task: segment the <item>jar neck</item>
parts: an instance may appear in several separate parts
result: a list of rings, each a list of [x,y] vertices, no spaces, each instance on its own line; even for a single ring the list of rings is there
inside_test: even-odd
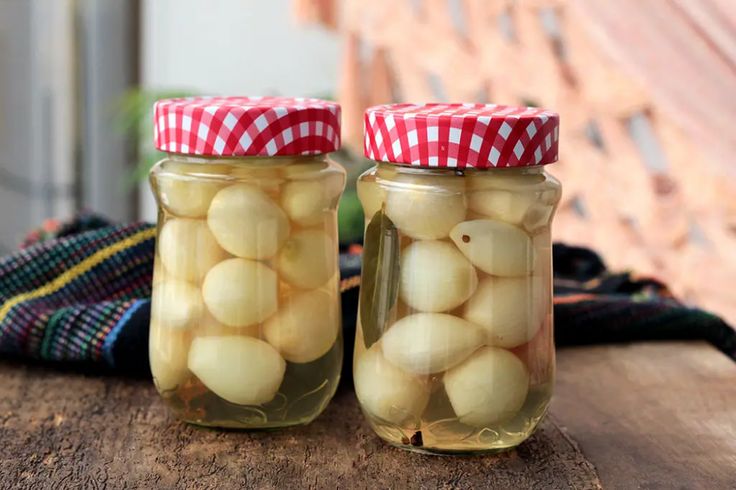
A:
[[[444,176],[451,175],[529,175],[537,175],[545,173],[545,166],[534,166],[510,167],[479,169],[469,167],[462,169],[453,168],[421,167],[402,165],[398,165],[386,162],[376,162],[378,169],[391,171],[399,174],[416,175],[440,175]]]
[[[270,156],[212,156],[190,155],[175,153],[168,153],[168,158],[179,162],[191,164],[222,164],[252,166],[282,166],[296,164],[303,164],[324,162],[328,160],[328,154],[306,155]]]

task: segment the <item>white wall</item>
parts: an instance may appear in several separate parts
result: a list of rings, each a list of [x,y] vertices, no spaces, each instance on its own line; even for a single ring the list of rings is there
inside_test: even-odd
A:
[[[335,94],[338,63],[338,36],[316,26],[297,25],[291,14],[291,2],[286,0],[144,0],[142,12],[143,36],[143,79],[145,85],[158,88],[191,89],[197,92],[224,95],[303,95],[307,96]]]
[[[298,25],[292,17],[290,0],[142,0],[142,84],[148,88],[186,90],[195,93],[213,95],[266,95],[335,96],[340,46],[338,36],[317,26]],[[141,218],[155,220],[155,207],[147,184],[143,184],[140,194]]]

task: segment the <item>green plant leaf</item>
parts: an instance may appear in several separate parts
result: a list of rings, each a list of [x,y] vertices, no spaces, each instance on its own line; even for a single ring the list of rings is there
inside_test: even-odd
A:
[[[390,311],[396,302],[398,297],[400,262],[400,241],[398,231],[394,224],[382,211],[378,211],[373,217],[366,228],[363,258],[360,304],[359,308],[365,346],[368,348],[380,338],[389,319]]]

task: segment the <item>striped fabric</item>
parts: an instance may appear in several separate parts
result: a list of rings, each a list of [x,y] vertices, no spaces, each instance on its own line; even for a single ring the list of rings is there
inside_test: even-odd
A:
[[[50,223],[34,233],[21,250],[0,259],[0,353],[7,357],[27,358],[98,367],[122,373],[149,375],[147,349],[155,227],[147,223],[113,224],[97,216],[84,215],[67,224]],[[717,316],[682,304],[672,297],[665,285],[653,279],[609,273],[600,258],[590,250],[555,244],[555,341],[559,345],[667,339],[693,339],[708,340],[736,361],[736,332]],[[340,258],[343,322],[346,341],[346,358],[350,359],[357,310],[361,247],[353,245]],[[343,376],[349,377],[350,362],[345,362]]]
[[[121,332],[135,324],[140,328],[147,328],[155,228],[145,223],[113,225],[93,216],[82,216],[70,224],[51,232],[48,226],[22,249],[0,260],[0,353],[56,361],[70,361],[100,363],[116,368],[115,347]],[[138,362],[147,367],[146,357],[138,355]]]

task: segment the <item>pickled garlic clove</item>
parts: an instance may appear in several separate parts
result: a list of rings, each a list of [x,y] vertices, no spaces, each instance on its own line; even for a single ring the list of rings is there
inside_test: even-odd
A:
[[[191,338],[188,330],[172,329],[163,329],[156,322],[152,322],[150,327],[149,346],[149,361],[155,384],[159,392],[170,391],[183,383],[189,376],[187,365],[188,352]]]
[[[522,223],[523,227],[531,233],[535,233],[549,226],[557,204],[561,196],[561,192],[559,187],[547,190],[542,192],[538,201],[532,205],[526,214]]]
[[[280,307],[279,311],[266,322],[263,330],[265,339],[289,362],[298,363],[306,363],[318,359],[328,352],[335,342],[338,336],[339,324],[339,315],[335,299],[327,292],[320,290],[314,290],[294,294],[286,299]]]
[[[209,389],[218,396],[232,403],[243,405],[257,405],[265,403],[273,399],[284,377],[286,364],[276,350],[266,342],[252,337],[238,336],[228,336],[216,337],[196,337],[192,342],[188,358],[188,369]]]
[[[520,276],[529,274],[534,267],[534,252],[530,238],[524,231],[517,227],[503,222],[492,220],[471,220],[459,224],[450,232],[450,237],[457,247],[476,267],[489,274],[500,276]]]
[[[365,180],[363,181],[359,181],[356,186],[357,194],[362,206],[367,222],[382,208],[386,198],[386,190],[378,184],[375,180]]]
[[[527,191],[538,190],[549,177],[541,173],[521,173],[507,169],[495,171],[486,171],[466,172],[467,189],[472,191],[492,189],[523,191]]]
[[[425,381],[418,377],[400,369],[385,359],[381,352],[380,343],[376,343],[371,348],[356,355],[354,359],[354,383],[356,395],[363,409],[374,416],[394,424],[401,425],[412,421],[412,428],[416,425],[429,399],[429,390]]]
[[[230,169],[227,165],[211,164],[192,164],[173,162],[167,162],[163,171],[158,174],[156,178],[162,206],[168,211],[176,216],[194,218],[206,215],[211,201],[214,196],[225,184],[224,180],[218,181],[211,175],[226,176]]]
[[[187,329],[197,325],[204,312],[204,307],[201,294],[198,288],[185,281],[170,279],[165,279],[158,283],[153,290],[151,300],[151,320],[162,328],[181,329]]]
[[[549,305],[549,289],[544,287],[543,277],[538,276],[526,277],[485,277],[480,283],[474,295],[469,299],[464,308],[463,317],[470,322],[480,326],[486,331],[486,340],[488,344],[507,348],[511,348],[525,343],[532,339],[542,324]]]
[[[451,243],[436,241],[418,241],[409,245],[402,251],[400,266],[400,297],[409,306],[420,311],[437,312],[450,310],[464,303],[474,292],[478,284],[477,274],[471,263]]]
[[[520,410],[527,396],[529,381],[529,375],[523,362],[511,352],[497,347],[483,347],[462,363],[446,372],[444,376],[445,389],[453,409],[461,422],[478,427],[484,427],[510,419]]]
[[[453,315],[437,313],[419,313],[402,318],[395,323],[384,333],[382,341],[384,356],[392,363],[409,372],[417,374],[428,374],[443,371],[461,362],[484,343],[484,333],[481,328]]]
[[[340,174],[334,174],[318,180],[298,180],[289,182],[284,185],[281,197],[281,205],[288,216],[297,223],[303,226],[313,226],[323,222],[325,213],[335,206],[344,186],[344,177]]]
[[[530,209],[536,203],[536,194],[531,192],[515,192],[497,189],[497,190],[478,191],[470,193],[468,197],[468,206],[470,210],[486,217],[515,225],[521,225]]]
[[[259,188],[250,184],[235,184],[220,190],[213,198],[209,209],[207,222],[215,238],[224,249],[236,256],[254,259],[266,259],[275,255],[289,234],[290,227],[286,214]]]
[[[455,225],[465,219],[466,213],[466,199],[464,195],[464,179],[454,176],[407,176],[396,179],[387,190],[385,209],[387,215],[402,233],[416,239],[440,239],[446,237]]]
[[[276,259],[276,267],[281,277],[294,286],[305,289],[312,289],[321,286],[331,278],[336,271],[336,244],[327,234],[318,230],[303,230],[292,235],[283,246]]]
[[[221,262],[212,268],[206,276],[202,288],[204,302],[212,315],[220,322],[233,327],[243,327],[261,322],[271,316],[277,309],[278,279],[276,273],[268,267],[258,262],[245,259],[233,258]]]
[[[291,164],[284,166],[281,171],[284,177],[290,180],[312,180],[318,177],[328,169],[329,165],[326,161],[320,161],[304,162],[303,159],[293,159]]]
[[[195,337],[224,336],[240,335],[261,338],[261,323],[256,323],[242,327],[226,325],[220,322],[209,312],[205,312],[202,319],[192,332]]]
[[[158,252],[167,274],[172,277],[193,282],[199,282],[209,270],[213,266],[225,258],[227,254],[218,244],[205,222],[201,220],[183,219],[174,218],[166,221],[161,230],[158,243]]]

